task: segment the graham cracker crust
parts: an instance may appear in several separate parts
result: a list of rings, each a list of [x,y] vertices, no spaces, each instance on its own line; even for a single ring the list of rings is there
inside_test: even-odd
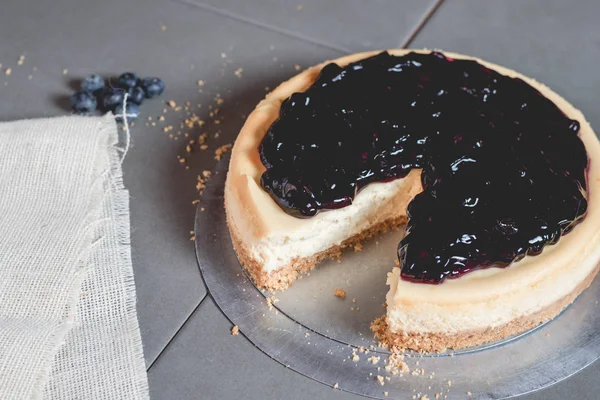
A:
[[[333,246],[328,249],[306,258],[295,258],[288,264],[275,271],[267,272],[262,269],[262,264],[253,258],[248,248],[241,240],[236,227],[227,220],[228,225],[231,236],[234,249],[241,264],[245,268],[256,285],[260,288],[265,288],[271,290],[285,290],[302,274],[311,270],[320,262],[326,258],[337,259],[341,256],[343,249],[358,245],[364,240],[380,232],[385,232],[407,223],[407,217],[404,215],[399,217],[391,218],[364,231],[347,239],[340,245]]]
[[[385,315],[375,320],[371,325],[371,329],[383,347],[415,350],[422,352],[442,352],[448,349],[458,349],[472,347],[498,340],[527,331],[545,322],[554,318],[576,299],[591,283],[599,271],[600,266],[597,266],[571,293],[547,307],[535,313],[518,318],[498,327],[468,331],[447,335],[442,332],[436,333],[402,332],[394,333],[389,330]]]

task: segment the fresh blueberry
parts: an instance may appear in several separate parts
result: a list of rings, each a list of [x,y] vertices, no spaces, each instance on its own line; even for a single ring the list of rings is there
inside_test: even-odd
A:
[[[130,72],[126,72],[126,73],[121,74],[118,79],[118,84],[121,88],[128,89],[136,86],[138,82],[138,78],[136,74]]]
[[[123,103],[125,91],[119,88],[107,88],[102,95],[102,106],[104,111],[113,111],[119,105]]]
[[[87,92],[91,93],[96,94],[102,90],[105,86],[104,81],[102,77],[96,74],[91,75],[86,77],[82,80],[81,85],[81,90]]]
[[[138,105],[132,102],[127,102],[125,109],[127,116],[127,121],[132,121],[138,118],[140,112]],[[119,104],[115,110],[115,114],[118,122],[124,122],[123,113],[123,104]]]
[[[70,99],[72,108],[76,113],[88,113],[92,112],[96,110],[97,104],[96,98],[92,94],[82,91],[80,91],[73,94]]]
[[[160,79],[155,77],[150,77],[148,78],[144,78],[141,83],[141,86],[145,92],[146,98],[152,98],[161,94],[164,90],[165,86],[164,82]]]
[[[141,87],[137,86],[136,87],[130,88],[128,91],[128,100],[138,105],[141,105],[145,97],[145,93],[143,89]]]

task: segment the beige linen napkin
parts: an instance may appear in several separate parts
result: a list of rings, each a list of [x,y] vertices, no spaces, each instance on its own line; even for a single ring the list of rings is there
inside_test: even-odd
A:
[[[123,186],[117,128],[112,114],[101,117],[69,117],[0,123],[0,399],[148,399],[147,379],[137,316],[135,290],[130,254],[128,193]]]

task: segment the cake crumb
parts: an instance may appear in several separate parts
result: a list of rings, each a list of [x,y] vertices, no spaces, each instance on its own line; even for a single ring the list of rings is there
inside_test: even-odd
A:
[[[309,331],[308,333],[307,331],[305,334],[305,337],[309,337],[310,335]]]
[[[172,108],[176,108],[177,105],[175,101],[171,100],[169,100],[168,102],[167,100],[167,105]]]
[[[384,396],[387,397],[388,396],[388,392],[386,391],[384,391]]]
[[[300,65],[296,64],[294,67],[295,70],[298,71],[301,69]]]
[[[12,70],[11,68],[7,68],[5,71],[5,75],[8,76],[10,76],[12,74]]]
[[[238,78],[241,78],[243,70],[243,68],[239,68],[235,70],[234,73]]]
[[[198,199],[196,199],[192,201],[192,205],[196,205],[198,204],[200,200]]]
[[[64,75],[67,75],[68,73],[68,69],[66,68],[65,67],[62,71],[63,76]]]
[[[239,333],[239,328],[236,324],[235,327],[234,325],[231,331],[231,333],[233,336],[237,336]]]
[[[167,25],[163,24],[162,24],[160,28],[162,32],[165,32],[167,29]]]
[[[452,385],[452,381],[450,380],[448,380],[448,386],[451,387]]]
[[[339,387],[338,383],[335,383],[333,387],[334,389],[338,389]]]
[[[435,395],[435,399],[439,399],[440,397],[440,393],[436,393]]]
[[[346,298],[346,293],[343,289],[339,288],[338,288],[333,291],[334,296],[335,296],[343,300]]]
[[[395,260],[395,265],[399,267],[400,265],[400,263],[398,259]]]
[[[374,363],[374,365],[378,363],[380,359],[380,357],[372,356],[367,360],[370,361],[373,365]]]
[[[423,395],[420,399],[421,400],[429,400],[429,397],[427,395]]]
[[[197,86],[200,86],[198,87],[204,86],[205,82],[202,80],[198,80],[197,82]]]
[[[383,386],[385,385],[385,381],[383,376],[379,375],[378,374],[376,378],[380,385]]]
[[[215,150],[215,157],[213,157],[217,160],[221,160],[222,156],[228,152],[232,147],[232,144],[226,144],[221,146]]]
[[[302,10],[304,6],[302,4],[298,4],[296,7],[297,11],[301,11]]]
[[[358,243],[354,245],[354,251],[357,252],[361,251],[362,249],[363,248],[361,243]]]
[[[360,358],[356,353],[353,353],[352,356],[352,361],[357,362],[361,359]]]
[[[25,57],[24,55],[20,55],[17,62],[17,65],[23,65]]]
[[[471,396],[473,394],[469,391],[466,392],[467,396]]]

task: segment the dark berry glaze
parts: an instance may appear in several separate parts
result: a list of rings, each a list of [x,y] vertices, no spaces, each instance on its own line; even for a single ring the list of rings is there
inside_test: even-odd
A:
[[[398,249],[403,279],[427,283],[440,283],[446,278],[454,278],[473,270],[492,266],[503,267],[528,255],[538,255],[545,245],[554,244],[584,217],[587,209],[586,175],[588,160],[585,148],[578,135],[580,123],[570,119],[552,102],[523,80],[504,76],[474,61],[452,59],[438,52],[426,54],[411,53],[399,57],[384,53],[342,67],[332,63],[323,68],[316,82],[303,93],[295,93],[283,102],[278,120],[272,124],[260,146],[261,161],[267,169],[260,178],[262,186],[286,212],[297,217],[311,217],[321,210],[337,209],[349,205],[360,189],[372,182],[384,182],[404,177],[414,168],[421,169],[422,192],[409,203],[407,232]]]

